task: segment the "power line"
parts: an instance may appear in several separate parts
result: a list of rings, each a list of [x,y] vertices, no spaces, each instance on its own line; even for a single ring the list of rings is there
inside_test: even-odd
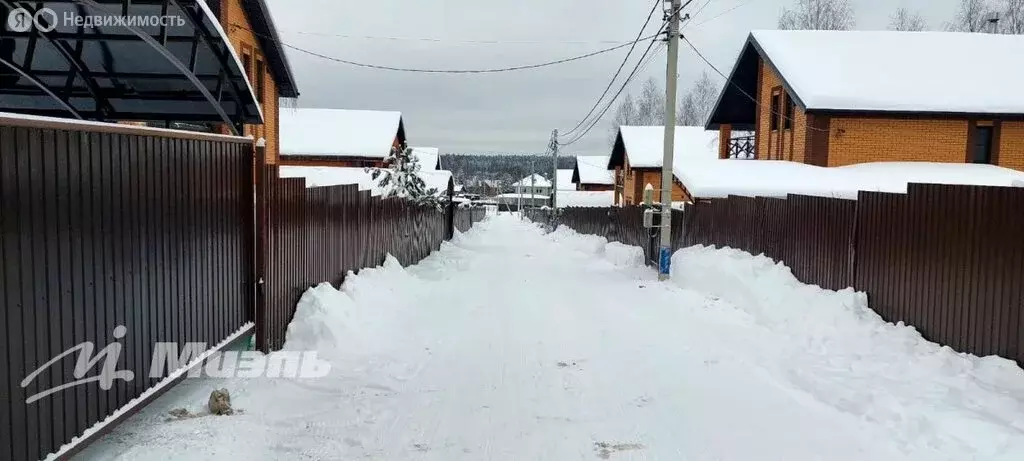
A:
[[[425,37],[406,37],[384,36],[355,35],[339,34],[323,32],[297,31],[280,31],[285,34],[325,37],[332,37],[348,39],[392,41],[411,41],[433,43],[472,44],[497,45],[528,45],[575,44],[627,44],[632,42],[625,40],[520,40],[448,39]]]
[[[728,76],[721,71],[714,65],[689,41],[687,37],[682,36],[682,40],[694,51],[701,60],[724,79],[729,84],[735,87],[739,92],[752,101],[760,111],[761,103],[753,96],[752,96],[736,83],[730,80]],[[792,122],[794,121],[794,117],[789,117],[782,113],[774,110],[770,110],[771,114]],[[818,128],[807,124],[807,129],[814,131],[826,132],[830,132],[829,130]]]
[[[723,16],[727,14],[751,3],[755,0],[748,0],[748,1],[738,4],[720,13],[713,17],[699,23],[691,27],[694,28],[699,27]]]
[[[641,59],[615,95],[606,105],[599,115],[592,121],[586,130],[567,142],[562,144],[564,146],[569,146],[579,141],[587,135],[602,120],[604,116],[610,109],[614,103],[632,81],[634,77],[643,71],[656,55],[656,53],[650,53],[652,48],[658,42],[653,39],[651,43],[648,47]]]
[[[711,0],[706,0],[704,4],[692,15],[691,16],[691,20],[697,18],[695,17],[699,16],[702,11],[710,4]]]
[[[628,86],[634,77],[645,70],[656,54],[651,54],[650,52],[656,41],[652,41],[644,53],[637,65],[616,94],[608,103],[598,116],[593,120],[585,131],[562,145],[565,146],[571,145],[579,141],[589,133],[601,120],[617,99]],[[666,14],[665,20],[656,35],[660,35],[665,29],[668,24],[668,19],[679,13],[694,1],[689,0],[677,9]],[[650,58],[646,61],[643,60],[650,54]]]
[[[563,133],[563,137],[571,136],[574,132],[584,125],[589,118],[596,110],[600,105],[601,101],[606,97],[617,79],[628,62],[635,48],[637,42],[635,40],[622,62],[606,87],[598,99],[587,114],[582,118],[578,124],[571,129]],[[637,41],[641,37],[653,18],[658,6],[664,0],[655,0],[653,5],[645,22],[637,35]]]
[[[541,63],[526,65],[497,68],[469,69],[436,69],[406,68],[357,62],[327,55],[300,47],[283,42],[265,34],[262,34],[239,25],[233,26],[250,31],[256,35],[272,41],[284,47],[322,59],[358,67],[399,72],[441,74],[485,74],[518,71],[546,67],[581,60],[627,47],[641,41],[656,37],[656,34],[633,41],[606,48],[589,53]]]

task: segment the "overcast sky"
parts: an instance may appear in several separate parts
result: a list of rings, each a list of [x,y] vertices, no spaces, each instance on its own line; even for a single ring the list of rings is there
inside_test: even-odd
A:
[[[611,46],[608,41],[629,41],[636,35],[653,3],[649,0],[507,0],[503,2],[482,0],[267,0],[284,43],[343,59],[366,63],[419,68],[466,69],[525,65],[583,54]],[[301,93],[299,107],[402,110],[411,145],[439,147],[443,153],[500,152],[521,153],[544,152],[552,129],[572,129],[593,105],[625,55],[624,49],[580,61],[534,70],[482,75],[437,75],[362,69],[287,50]],[[712,0],[690,23],[683,33],[722,70],[728,73],[750,29],[776,28],[779,11],[794,0]],[[857,29],[885,29],[890,13],[902,6],[921,12],[933,30],[954,16],[958,0],[853,0]],[[570,154],[593,155],[610,153],[609,134],[614,108],[590,135],[569,149]],[[680,55],[680,86],[687,86],[708,67],[684,46]],[[664,82],[665,54],[663,49],[637,82],[651,75]],[[379,39],[365,37],[430,38],[438,41]],[[686,11],[694,13],[706,0],[696,0]],[[500,44],[465,43],[474,41],[500,41]],[[660,13],[652,25],[654,31],[660,23]],[[742,6],[719,17],[714,17],[738,5]]]

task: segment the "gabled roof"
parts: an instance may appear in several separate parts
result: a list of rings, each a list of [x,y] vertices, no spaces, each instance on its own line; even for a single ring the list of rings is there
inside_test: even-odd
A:
[[[412,147],[413,155],[419,162],[422,170],[441,170],[439,149],[432,147]]]
[[[349,157],[384,159],[389,156],[396,138],[401,142],[405,140],[404,127],[401,112],[303,108],[294,110],[285,109],[280,112],[280,150],[282,156],[304,156]]]
[[[549,188],[553,185],[549,180],[538,174],[533,174],[528,176],[513,184],[513,187],[545,187]]]
[[[599,185],[614,185],[614,171],[609,169],[610,156],[589,156],[587,157],[577,157],[576,167],[573,174],[573,182],[580,184]]]
[[[575,190],[576,188],[575,184],[574,177],[575,170],[571,169],[561,169],[557,171],[557,185],[559,191]]]
[[[282,46],[276,27],[264,0],[240,0],[266,59],[267,63],[276,83],[280,97],[289,98],[297,98],[299,94],[297,85],[294,75]]]
[[[770,30],[751,32],[707,126],[713,129],[724,123],[732,123],[735,128],[748,130],[753,128],[756,106],[750,98],[757,95],[757,73],[759,57],[780,76],[787,91],[801,107],[810,112],[831,112],[966,115],[1024,115],[1024,92],[1020,91],[1020,75],[1024,75],[1024,60],[1011,58],[1024,55],[1024,36],[944,32],[845,31],[790,31]]]
[[[630,168],[661,168],[663,164],[665,131],[663,126],[620,126],[612,156],[607,167],[611,169],[624,166],[627,156]],[[675,166],[688,159],[718,159],[718,132],[706,130],[702,127],[676,127],[673,158]]]

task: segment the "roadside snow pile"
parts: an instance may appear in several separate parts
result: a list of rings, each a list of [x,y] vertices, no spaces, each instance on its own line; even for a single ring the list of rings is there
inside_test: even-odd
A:
[[[754,257],[743,251],[698,246],[678,251],[673,258],[673,280],[683,287],[714,295],[751,316],[754,323],[766,328],[764,339],[751,338],[760,356],[754,363],[823,403],[867,421],[880,425],[911,452],[933,451],[953,459],[1024,459],[1024,373],[1014,362],[996,357],[979,358],[928,342],[913,327],[888,323],[869,308],[866,295],[849,290],[835,292],[800,283],[787,267],[763,256]]]
[[[549,234],[549,238],[560,245],[582,252],[598,255],[603,254],[608,243],[606,238],[589,234],[580,234],[568,226],[560,225],[555,231]]]
[[[617,266],[624,267],[645,267],[645,255],[643,251],[640,247],[631,246],[616,242],[612,242],[605,245],[604,254],[606,260]]]
[[[325,282],[305,292],[297,305],[295,314],[287,329],[284,350],[301,351],[329,351],[341,349],[343,340],[350,339],[353,332],[349,325],[355,304],[349,296]]]
[[[641,268],[645,266],[645,255],[641,248],[627,245],[617,242],[608,242],[607,238],[589,234],[582,234],[567,226],[561,225],[553,232],[548,234],[548,238],[558,244],[581,252],[598,256],[616,266],[626,268]]]

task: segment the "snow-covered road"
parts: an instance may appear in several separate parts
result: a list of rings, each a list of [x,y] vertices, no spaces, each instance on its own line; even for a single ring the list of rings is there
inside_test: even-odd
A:
[[[916,460],[1024,460],[1024,376],[1014,363],[962,356],[926,342],[911,329],[885,324],[864,307],[860,294],[826,292],[797,284],[783,267],[736,252],[694,248],[675,255],[676,282],[659,284],[636,250],[563,230],[549,235],[508,215],[485,221],[418,265],[404,270],[394,262],[349,278],[340,293],[325,285],[306,294],[289,334],[288,349],[316,349],[334,365],[331,377],[302,381],[278,379],[188,380],[79,456],[83,459],[275,460],[280,459],[464,460]],[[200,414],[211,389],[227,387],[242,415],[172,419],[167,412],[179,406]]]

